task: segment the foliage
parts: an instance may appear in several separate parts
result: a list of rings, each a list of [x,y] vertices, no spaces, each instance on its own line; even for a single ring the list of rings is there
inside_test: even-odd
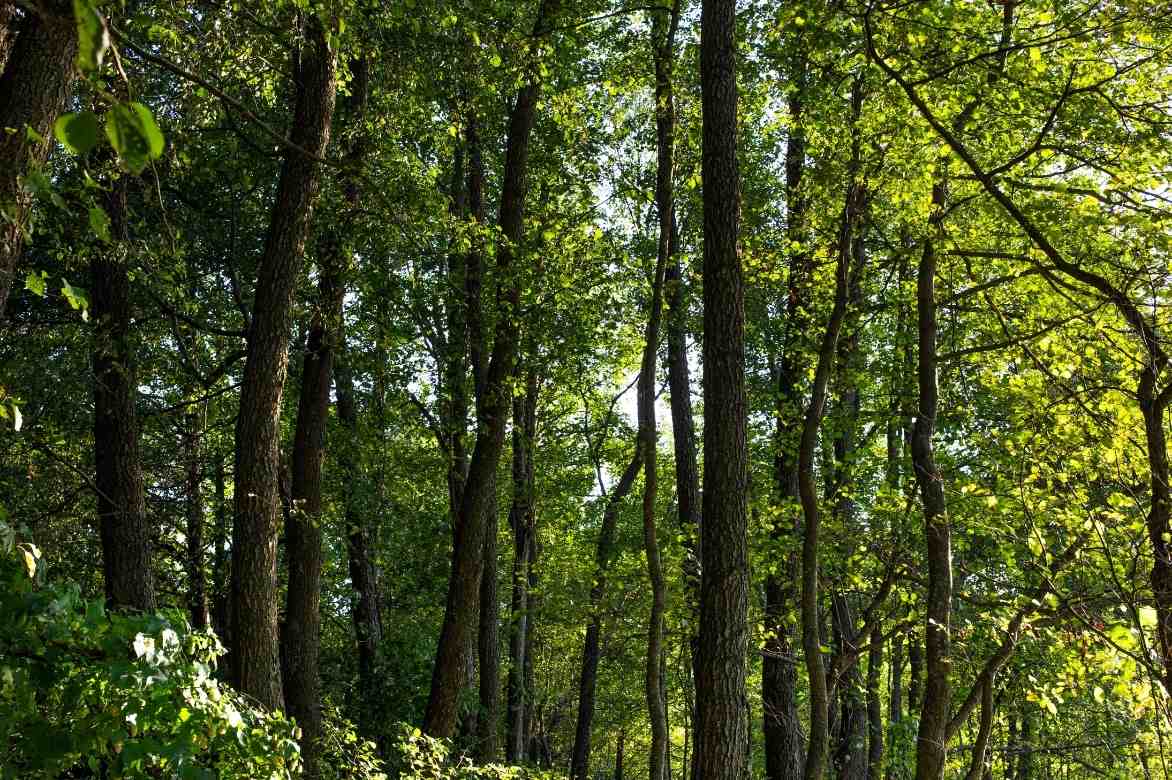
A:
[[[38,547],[19,540],[16,530],[2,522],[0,532],[0,733],[5,734],[0,757],[0,776],[5,778],[46,777],[79,770],[116,778],[290,778],[297,775],[300,760],[295,725],[279,712],[264,712],[212,675],[223,649],[213,633],[192,631],[180,614],[134,615],[106,612],[101,599],[86,599],[75,584],[48,582]]]

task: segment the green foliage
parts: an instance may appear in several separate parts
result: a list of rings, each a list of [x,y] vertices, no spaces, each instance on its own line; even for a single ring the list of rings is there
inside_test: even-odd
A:
[[[212,675],[223,649],[213,633],[192,631],[178,615],[132,615],[106,612],[101,600],[85,600],[76,585],[46,582],[39,548],[18,540],[15,530],[0,522],[0,732],[6,736],[0,746],[0,778],[52,777],[64,772],[87,771],[115,777],[238,778],[292,778],[301,764],[295,725],[280,712],[264,712]]]
[[[561,774],[516,766],[486,765],[474,765],[466,756],[454,754],[448,742],[424,735],[416,728],[401,723],[395,766],[399,780],[553,780]]]

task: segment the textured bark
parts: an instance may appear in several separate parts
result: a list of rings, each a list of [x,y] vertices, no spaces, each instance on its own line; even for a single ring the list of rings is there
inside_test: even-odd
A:
[[[525,683],[525,670],[530,661],[527,654],[530,624],[529,605],[529,580],[530,554],[535,532],[533,450],[536,433],[536,412],[538,385],[536,372],[531,369],[527,372],[525,395],[514,398],[513,449],[513,501],[510,509],[509,520],[513,541],[513,560],[511,586],[510,654],[508,672],[506,759],[509,764],[518,764],[524,759],[527,728],[527,695]]]
[[[478,405],[478,430],[460,508],[442,629],[439,639],[423,730],[433,737],[451,737],[456,727],[458,693],[465,679],[462,658],[474,622],[470,619],[478,604],[489,503],[495,492],[495,477],[511,408],[511,395],[508,385],[516,361],[520,295],[519,274],[498,291],[498,314],[491,355],[486,371],[482,401]],[[503,240],[496,252],[496,273],[504,286],[523,236],[524,209],[527,186],[529,144],[536,115],[539,84],[532,80],[519,90],[510,116],[498,223]],[[543,0],[535,27],[535,38],[547,34],[560,0]]]
[[[203,471],[202,449],[203,429],[203,409],[197,408],[185,415],[183,442],[185,468],[184,495],[185,501],[188,589],[188,607],[193,628],[205,629],[210,625],[208,591],[204,565],[206,544],[204,519],[205,509],[202,493]]]
[[[614,774],[614,780],[623,780],[624,776],[625,731],[620,731],[617,741]]]
[[[909,680],[908,687],[908,712],[918,713],[921,705],[923,682],[923,645],[917,632],[913,629],[908,635]]]
[[[697,671],[697,777],[701,780],[739,780],[745,774],[748,724],[745,683],[748,636],[747,468],[743,274],[738,253],[739,225],[739,170],[736,151],[737,91],[735,68],[735,2],[731,0],[703,0],[701,16],[700,74],[702,97],[703,264],[704,292],[703,384],[705,417],[699,661]]]
[[[288,348],[294,288],[299,277],[321,174],[319,164],[300,150],[320,158],[327,148],[336,92],[334,57],[318,20],[309,18],[300,56],[300,69],[290,141],[298,148],[286,151],[258,272],[236,430],[236,452],[232,562],[232,678],[238,688],[272,710],[283,706],[279,664],[277,620],[276,540],[282,515],[278,484],[281,398],[288,366]]]
[[[867,717],[867,779],[878,780],[883,774],[884,742],[884,729],[881,693],[880,689],[884,639],[882,634],[881,623],[877,620],[873,625],[869,640],[867,675],[866,683]]]
[[[833,759],[836,777],[840,780],[865,780],[867,771],[867,713],[860,664],[851,662],[838,681],[836,686],[838,714],[835,723]],[[855,657],[858,652],[855,631],[855,621],[846,598],[837,592],[832,598],[832,630],[839,657]]]
[[[929,579],[926,608],[925,641],[926,680],[917,740],[916,763],[916,780],[938,780],[943,777],[947,748],[946,734],[951,698],[949,674],[952,584],[951,533],[941,475],[935,463],[933,441],[938,405],[937,366],[937,327],[934,283],[936,270],[935,237],[931,236],[925,242],[917,273],[918,379],[918,412],[913,429],[912,456],[923,508]],[[939,231],[946,199],[944,186],[938,183],[933,189],[932,231]]]
[[[479,704],[476,753],[481,762],[486,763],[496,761],[499,753],[500,697],[499,605],[497,582],[498,537],[496,504],[495,499],[488,517],[484,543],[484,566],[480,587],[478,646],[477,653],[479,665]]]
[[[52,123],[63,110],[72,85],[74,61],[78,44],[71,3],[54,0],[38,4],[38,13],[26,12],[16,27],[17,34],[0,77],[0,207],[11,216],[0,221],[0,320],[3,319],[25,233],[29,229],[32,201],[31,193],[20,185],[21,179],[44,162],[52,146]],[[10,41],[13,28],[4,26],[6,33],[0,41],[0,50]],[[25,128],[36,132],[43,141],[31,140]]]
[[[320,601],[322,562],[322,476],[333,361],[339,335],[344,289],[339,279],[340,248],[336,235],[325,242],[320,251],[319,294],[309,330],[304,358],[291,465],[291,488],[292,508],[285,526],[286,554],[289,572],[281,651],[283,688],[287,712],[296,719],[302,730],[301,744],[305,778],[318,777],[322,724],[319,670],[320,640]]]
[[[596,547],[594,580],[590,593],[590,618],[585,637],[579,681],[578,707],[574,741],[571,755],[570,776],[573,780],[589,780],[589,768],[593,718],[595,706],[597,677],[600,654],[602,603],[606,593],[608,569],[613,555],[618,514],[621,504],[632,488],[642,466],[641,447],[637,446],[635,454],[608,498]]]
[[[970,760],[970,765],[964,780],[980,780],[988,768],[987,763],[987,750],[991,736],[995,712],[993,696],[993,678],[985,678],[980,681],[981,695],[981,704],[978,734],[974,742]]]
[[[133,346],[130,342],[131,308],[127,250],[127,178],[112,182],[104,204],[110,223],[111,243],[95,251],[91,260],[90,314],[95,324],[92,360],[94,375],[94,445],[97,497],[106,599],[110,606],[150,611],[156,607],[154,580],[151,565],[151,533],[147,520],[136,405],[137,384]],[[14,57],[22,56],[23,47],[18,46]]]

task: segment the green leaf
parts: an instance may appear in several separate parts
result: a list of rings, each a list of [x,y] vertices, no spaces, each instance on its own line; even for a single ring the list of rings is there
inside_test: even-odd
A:
[[[97,71],[102,64],[106,50],[110,44],[108,31],[101,15],[90,0],[73,0],[74,13],[78,30],[78,45],[77,63],[80,70],[87,74]]]
[[[31,292],[41,297],[44,297],[46,288],[46,276],[44,272],[31,272],[26,276],[25,287]]]
[[[95,205],[89,209],[89,224],[95,235],[103,242],[110,243],[112,240],[110,229],[111,223],[109,218],[105,211],[100,207]]]
[[[71,153],[79,155],[85,154],[97,145],[99,138],[99,124],[98,117],[90,110],[77,113],[67,113],[58,118],[54,125],[54,132],[56,137]]]
[[[114,106],[106,126],[106,134],[111,144],[132,172],[136,174],[141,173],[151,159],[157,159],[164,149],[164,139],[148,108],[137,101]]]
[[[70,285],[63,277],[61,291],[63,295],[74,310],[80,310],[84,319],[88,319],[88,299],[84,289]]]

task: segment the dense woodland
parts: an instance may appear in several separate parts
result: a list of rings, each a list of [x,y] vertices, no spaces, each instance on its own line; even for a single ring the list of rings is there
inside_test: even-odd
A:
[[[1172,491],[1167,439],[1172,374],[1172,4],[1164,0],[580,0],[276,0],[0,0],[0,778],[566,778],[584,780],[1172,778]]]

